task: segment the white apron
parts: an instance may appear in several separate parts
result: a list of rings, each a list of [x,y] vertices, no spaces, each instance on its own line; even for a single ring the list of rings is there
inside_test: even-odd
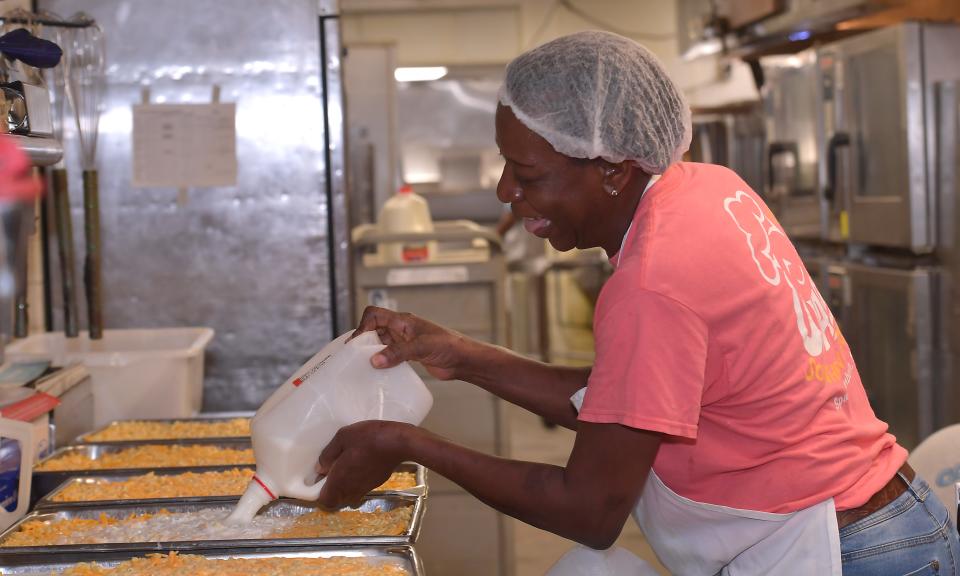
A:
[[[839,532],[833,498],[796,512],[780,514],[744,510],[694,501],[676,494],[651,470],[640,498],[633,511],[633,516],[663,565],[675,576],[751,576],[775,574],[783,576],[841,576],[841,560]],[[585,387],[570,398],[578,412],[582,404]]]

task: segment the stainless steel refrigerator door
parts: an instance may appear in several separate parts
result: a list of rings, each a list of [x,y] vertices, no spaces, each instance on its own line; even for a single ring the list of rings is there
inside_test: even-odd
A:
[[[347,165],[344,121],[346,117],[344,104],[343,73],[342,69],[344,52],[342,48],[339,0],[318,0],[320,22],[319,33],[319,53],[321,92],[324,122],[324,147],[326,176],[324,192],[328,209],[326,214],[329,257],[329,278],[331,298],[330,320],[333,326],[333,337],[353,327],[352,304],[352,286],[350,252],[350,229],[348,216]]]
[[[960,80],[938,84],[937,97],[937,138],[936,171],[939,206],[939,242],[937,255],[944,268],[941,290],[943,305],[941,312],[937,317],[940,322],[938,333],[940,337],[938,348],[943,360],[940,365],[944,411],[944,423],[960,422],[960,389],[957,385],[958,369],[960,365],[960,284],[956,281],[960,274],[960,204],[957,200],[960,195]]]
[[[849,240],[856,243],[903,248],[919,254],[932,252],[936,244],[936,200],[930,179],[928,149],[932,144],[934,115],[930,113],[932,91],[929,84],[933,78],[960,74],[955,56],[950,63],[946,55],[960,38],[955,27],[910,22],[872,32],[822,48],[819,55],[823,74],[822,91],[826,104],[825,179],[824,186],[828,197],[846,195],[849,211]]]
[[[762,94],[766,124],[765,166],[766,178],[764,196],[790,238],[819,238],[823,237],[824,217],[818,178],[818,132],[820,124],[817,120],[819,112],[816,51],[808,50],[791,56],[767,58],[763,61],[765,82]]]
[[[849,343],[863,384],[876,415],[887,423],[900,444],[910,450],[941,425],[936,412],[937,395],[934,345],[936,300],[938,270],[926,268],[906,270],[850,264],[844,266],[849,285],[840,288],[849,294],[845,312],[846,320],[843,332]],[[842,270],[835,266],[835,272],[842,276]]]

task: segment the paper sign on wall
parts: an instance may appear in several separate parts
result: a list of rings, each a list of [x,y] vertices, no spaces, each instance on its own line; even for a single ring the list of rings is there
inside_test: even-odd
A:
[[[173,187],[177,188],[235,186],[237,181],[236,134],[235,124],[236,103],[215,103],[211,104],[142,104],[133,106],[133,185],[140,187]]]

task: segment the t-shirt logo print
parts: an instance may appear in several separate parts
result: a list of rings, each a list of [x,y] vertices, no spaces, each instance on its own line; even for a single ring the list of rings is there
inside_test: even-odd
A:
[[[745,237],[751,256],[764,280],[772,286],[786,285],[791,291],[798,329],[805,349],[810,356],[816,357],[831,348],[831,337],[835,342],[838,334],[835,320],[807,273],[802,263],[790,260],[794,252],[787,237],[774,221],[768,218],[760,204],[748,193],[738,190],[735,195],[724,199],[724,208]]]

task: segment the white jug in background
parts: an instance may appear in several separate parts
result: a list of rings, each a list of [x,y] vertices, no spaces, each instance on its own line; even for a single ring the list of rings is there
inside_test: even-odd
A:
[[[421,196],[413,192],[412,186],[404,185],[399,189],[398,193],[389,198],[380,210],[376,223],[382,233],[407,233],[418,234],[433,233],[434,227],[427,201]],[[377,249],[383,262],[391,264],[398,264],[431,260],[436,252],[436,241],[406,241],[381,244]]]
[[[375,369],[370,363],[370,358],[385,347],[374,332],[366,332],[347,342],[352,330],[331,342],[305,364],[264,402],[251,421],[252,444],[256,461],[256,474],[228,520],[248,523],[264,505],[281,496],[314,501],[319,495],[324,480],[317,481],[315,467],[323,449],[341,427],[364,420],[377,419],[420,424],[432,406],[433,398],[421,379],[406,362],[389,369]]]

